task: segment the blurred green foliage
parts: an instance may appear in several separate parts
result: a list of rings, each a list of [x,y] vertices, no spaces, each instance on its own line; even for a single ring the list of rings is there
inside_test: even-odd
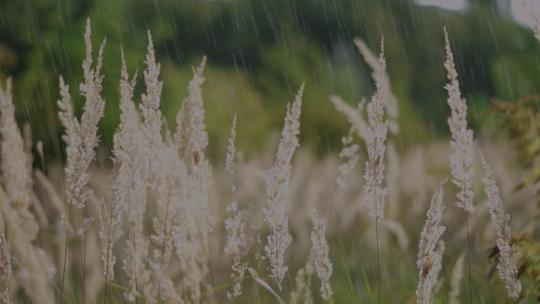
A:
[[[352,37],[360,36],[377,52],[383,35],[392,86],[400,102],[401,144],[431,139],[445,133],[448,109],[445,103],[442,27],[448,25],[456,57],[463,92],[472,104],[471,121],[476,128],[489,110],[488,101],[493,96],[511,99],[521,96],[537,94],[540,87],[540,53],[538,44],[529,30],[516,24],[492,1],[472,1],[467,11],[455,12],[417,5],[411,0],[294,0],[205,0],[96,0],[92,1],[48,0],[9,0],[0,2],[0,79],[10,75],[14,77],[19,120],[31,122],[35,138],[44,142],[50,156],[61,156],[60,127],[57,117],[58,77],[61,73],[68,81],[79,109],[81,101],[76,92],[83,73],[80,67],[84,54],[82,33],[86,17],[92,18],[94,47],[106,36],[104,95],[107,101],[106,116],[101,125],[103,142],[109,147],[118,119],[117,107],[120,48],[125,50],[130,72],[142,73],[147,41],[147,29],[151,31],[162,68],[164,84],[162,108],[172,128],[175,115],[186,95],[192,65],[197,64],[205,53],[208,57],[207,81],[203,88],[212,153],[223,146],[233,112],[238,112],[239,147],[249,153],[264,148],[270,135],[281,126],[285,108],[302,82],[306,83],[302,129],[302,142],[322,152],[338,148],[340,138],[348,126],[327,99],[329,95],[337,94],[353,104],[372,93],[370,71],[353,48]],[[145,89],[140,80],[136,91],[141,92]]]

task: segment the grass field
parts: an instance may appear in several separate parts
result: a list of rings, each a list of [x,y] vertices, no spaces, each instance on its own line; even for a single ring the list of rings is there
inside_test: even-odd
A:
[[[443,28],[440,35],[445,35],[446,69],[448,101],[450,137],[412,145],[402,145],[399,127],[399,107],[386,72],[383,41],[378,52],[372,52],[361,39],[353,41],[372,72],[375,90],[372,96],[354,106],[337,96],[321,96],[321,102],[331,102],[351,128],[343,137],[343,148],[339,154],[320,155],[303,146],[299,136],[302,119],[302,95],[310,89],[310,83],[300,86],[283,113],[283,128],[257,157],[248,156],[236,148],[237,143],[254,139],[236,137],[237,130],[251,127],[237,124],[237,116],[223,118],[231,123],[223,126],[223,157],[209,160],[206,153],[208,142],[203,101],[205,82],[206,57],[194,68],[187,95],[176,118],[176,129],[169,130],[160,109],[162,84],[150,33],[144,72],[128,71],[123,56],[117,100],[104,100],[100,93],[103,81],[101,57],[107,46],[93,47],[90,20],[83,37],[87,52],[82,65],[84,78],[78,88],[71,88],[59,77],[59,118],[64,127],[65,161],[49,160],[43,153],[44,147],[15,121],[11,83],[2,84],[0,92],[0,115],[2,187],[0,193],[0,286],[4,303],[433,303],[536,303],[540,296],[540,255],[537,181],[539,129],[534,124],[538,114],[518,108],[501,113],[518,120],[508,120],[497,133],[471,129],[467,122],[468,104],[462,96],[450,39]],[[118,103],[121,113],[111,152],[100,146],[98,127],[106,103]],[[73,110],[72,94],[81,93],[85,108]],[[506,134],[519,139],[516,146]]]

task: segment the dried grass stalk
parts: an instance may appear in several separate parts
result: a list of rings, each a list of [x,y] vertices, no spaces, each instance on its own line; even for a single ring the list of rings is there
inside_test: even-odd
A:
[[[225,222],[225,228],[227,232],[227,239],[225,248],[225,252],[232,258],[232,271],[231,278],[234,282],[233,290],[227,294],[230,299],[237,297],[242,294],[241,283],[245,276],[247,271],[248,265],[246,258],[247,251],[249,250],[248,245],[246,232],[247,226],[247,218],[248,214],[245,210],[239,209],[238,203],[236,201],[232,201],[226,208],[229,215]]]
[[[426,220],[421,233],[418,253],[417,264],[419,271],[419,280],[416,291],[417,301],[418,304],[431,304],[434,290],[437,284],[438,279],[438,275],[442,267],[442,258],[445,247],[444,241],[440,240],[446,228],[441,223],[442,216],[444,209],[444,203],[443,201],[445,180],[438,187],[433,196],[426,216]]]
[[[101,95],[101,86],[103,77],[101,73],[102,62],[105,39],[100,47],[95,68],[93,64],[90,19],[87,19],[84,37],[86,50],[86,56],[83,62],[84,81],[80,85],[80,91],[84,99],[84,111],[81,117],[80,121],[75,117],[68,85],[64,81],[62,77],[59,78],[60,93],[61,99],[57,102],[60,109],[59,116],[62,123],[66,130],[63,138],[66,144],[66,151],[67,157],[65,169],[65,183],[66,197],[70,207],[84,208],[93,195],[93,191],[88,185],[90,177],[87,171],[95,156],[95,149],[99,143],[98,124],[103,115],[105,102]]]
[[[235,282],[232,290],[227,292],[228,299],[231,299],[242,295],[242,281],[247,273],[248,265],[246,257],[249,251],[247,237],[246,233],[248,212],[239,208],[236,198],[235,171],[236,153],[236,146],[235,142],[236,134],[236,114],[235,112],[228,142],[225,169],[229,175],[231,186],[231,194],[232,200],[228,205],[226,209],[229,215],[225,221],[225,228],[227,232],[227,239],[225,247],[225,251],[232,259],[232,270],[231,279]]]
[[[12,268],[10,251],[9,246],[6,239],[4,229],[4,222],[0,216],[0,301],[4,304],[12,304],[12,290],[10,284],[12,273]]]
[[[351,127],[356,133],[358,137],[367,143],[369,134],[369,126],[363,115],[363,111],[365,102],[363,99],[358,105],[356,109],[345,102],[338,96],[331,96],[330,99],[334,105],[337,111],[343,114],[347,119],[351,125]]]
[[[522,288],[521,284],[517,278],[518,271],[512,256],[513,250],[511,243],[512,239],[511,229],[509,224],[510,220],[510,216],[504,211],[503,203],[500,196],[500,192],[490,167],[484,158],[481,153],[481,159],[484,171],[482,180],[484,184],[484,188],[487,198],[487,204],[490,216],[495,226],[496,234],[497,235],[496,244],[499,252],[497,264],[497,268],[500,278],[504,283],[507,291],[508,297],[514,300],[519,298]]]
[[[1,162],[0,169],[1,169],[3,185],[10,203],[15,213],[16,220],[26,235],[29,240],[34,240],[39,230],[39,226],[34,216],[30,211],[32,205],[33,191],[32,189],[31,162],[25,150],[22,136],[15,120],[15,111],[13,103],[12,88],[11,79],[8,79],[4,90],[0,84],[0,131],[2,138],[2,144],[0,148]]]
[[[352,127],[348,135],[343,137],[342,140],[343,147],[339,155],[339,157],[343,159],[343,163],[339,165],[338,170],[338,175],[336,179],[336,183],[339,191],[341,193],[345,192],[349,186],[346,179],[356,168],[358,163],[358,158],[359,146],[353,142],[352,131]]]
[[[388,128],[393,135],[397,135],[399,131],[398,117],[399,113],[398,106],[398,101],[396,97],[392,92],[390,84],[390,79],[387,73],[385,71],[381,76],[378,72],[380,65],[378,58],[369,48],[363,40],[359,38],[355,38],[354,43],[365,62],[369,65],[372,70],[372,77],[375,82],[380,81],[384,88],[384,96],[386,113],[388,116]]]
[[[302,268],[298,270],[295,279],[295,287],[290,296],[292,304],[313,304],[314,302],[313,295],[312,295],[310,283],[311,275],[307,269]]]
[[[451,151],[450,162],[452,178],[452,182],[458,187],[457,200],[456,204],[472,215],[474,208],[473,204],[474,194],[472,187],[474,175],[473,164],[474,156],[473,135],[473,131],[468,128],[467,123],[467,106],[466,101],[462,98],[459,86],[458,77],[450,44],[447,31],[445,27],[444,32],[445,37],[446,61],[444,65],[447,71],[447,76],[449,83],[444,87],[448,92],[448,103],[451,109],[451,116],[448,120],[452,138],[451,143]]]
[[[332,274],[333,266],[329,257],[329,246],[326,237],[326,223],[315,211],[312,215],[312,224],[313,226],[311,234],[311,238],[313,262],[317,274],[321,282],[320,292],[323,299],[328,300],[332,294],[332,289],[330,283],[330,279]]]
[[[214,218],[210,212],[209,205],[209,193],[212,180],[212,169],[209,161],[206,157],[205,152],[208,142],[208,136],[204,119],[204,107],[201,87],[205,80],[203,74],[206,63],[206,57],[203,57],[202,61],[197,67],[193,68],[193,77],[188,86],[189,95],[184,101],[183,107],[177,116],[178,127],[175,137],[176,141],[172,147],[177,162],[181,163],[184,173],[179,178],[183,184],[184,202],[178,210],[177,222],[175,228],[176,239],[175,243],[177,255],[183,262],[185,275],[182,284],[193,303],[204,301],[203,295],[210,296],[211,290],[207,284],[209,273],[209,264],[210,248],[209,237],[214,225]]]
[[[105,280],[110,281],[114,281],[114,269],[116,262],[116,257],[114,253],[114,246],[123,234],[123,216],[127,206],[130,192],[133,184],[134,168],[137,165],[135,157],[140,153],[137,149],[137,145],[142,139],[137,132],[138,128],[137,121],[136,110],[132,101],[135,82],[135,78],[130,82],[124,57],[122,52],[122,66],[120,84],[120,98],[121,120],[118,129],[114,135],[113,142],[113,175],[112,198],[110,202],[106,202],[102,201],[100,205],[100,218],[101,224],[99,228],[99,237],[102,247],[102,252],[101,256]]]
[[[289,232],[288,225],[289,187],[291,171],[291,162],[295,151],[299,144],[298,136],[300,131],[300,124],[299,120],[301,112],[301,107],[304,85],[302,85],[299,90],[293,103],[287,106],[287,113],[276,157],[272,166],[267,173],[267,187],[268,205],[263,210],[265,220],[271,231],[264,248],[266,256],[270,264],[270,277],[281,291],[282,286],[281,283],[288,269],[285,260],[285,252],[292,241]]]
[[[150,272],[145,262],[148,256],[148,240],[144,232],[144,221],[147,205],[147,190],[146,183],[148,179],[147,172],[149,160],[145,149],[147,146],[144,131],[139,114],[133,100],[133,92],[136,81],[135,75],[130,82],[124,57],[122,55],[122,65],[120,85],[120,124],[113,140],[114,144],[113,157],[114,155],[115,177],[113,195],[114,202],[111,211],[111,223],[120,224],[119,218],[124,209],[126,213],[128,231],[125,239],[126,256],[123,262],[123,267],[128,279],[128,287],[124,295],[129,302],[134,302],[136,298],[143,295],[151,302],[152,298],[150,290]]]
[[[7,195],[0,188],[0,211],[3,217],[7,239],[9,243],[10,247],[20,266],[18,270],[18,278],[26,293],[33,303],[51,304],[55,303],[54,291],[50,282],[51,281],[49,265],[45,264],[39,249],[32,245],[31,240],[22,228],[17,220],[16,210],[11,207],[8,203]]]
[[[159,186],[159,179],[162,178],[161,163],[159,155],[163,144],[163,140],[161,132],[162,126],[162,114],[160,109],[161,97],[163,82],[159,80],[160,70],[160,64],[156,62],[155,53],[152,37],[150,32],[148,32],[148,43],[146,56],[145,60],[146,68],[144,72],[144,82],[146,87],[146,91],[142,96],[142,102],[140,106],[143,118],[144,150],[146,157],[148,169],[146,168],[150,184],[155,191]]]
[[[461,303],[460,299],[461,287],[461,283],[463,278],[464,264],[465,258],[464,260],[465,255],[461,254],[457,260],[452,271],[452,274],[450,284],[451,289],[449,295],[449,304],[457,304]]]
[[[367,142],[367,148],[368,158],[365,163],[364,175],[367,204],[370,218],[381,219],[384,217],[384,211],[385,199],[387,195],[387,190],[384,184],[385,168],[385,155],[387,131],[387,121],[385,117],[385,99],[387,87],[384,78],[386,68],[386,64],[384,54],[384,43],[381,41],[381,51],[375,73],[375,77],[376,91],[367,107],[369,127]]]

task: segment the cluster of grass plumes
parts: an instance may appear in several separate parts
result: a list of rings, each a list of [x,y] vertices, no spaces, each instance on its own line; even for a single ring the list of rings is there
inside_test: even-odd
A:
[[[467,127],[467,103],[461,96],[453,55],[446,35],[449,105],[452,112],[449,122],[452,136],[451,142],[419,145],[407,151],[396,148],[399,134],[397,100],[391,90],[382,46],[380,56],[374,56],[362,40],[354,40],[362,56],[372,68],[376,91],[370,100],[354,109],[338,97],[330,98],[338,111],[344,114],[352,126],[343,139],[344,148],[338,157],[331,155],[319,161],[300,148],[300,130],[304,85],[300,86],[287,108],[277,148],[258,159],[245,159],[236,146],[238,129],[236,113],[233,117],[224,154],[224,166],[215,168],[205,153],[209,140],[206,130],[203,91],[206,56],[195,68],[174,130],[169,130],[161,112],[162,79],[150,32],[143,76],[130,75],[122,52],[119,86],[120,123],[114,135],[110,168],[97,168],[94,164],[99,144],[98,126],[107,103],[100,94],[104,76],[100,73],[106,44],[102,43],[94,59],[89,20],[84,37],[86,49],[80,92],[85,103],[78,119],[67,84],[59,77],[59,117],[65,129],[66,162],[59,171],[52,163],[47,170],[32,169],[32,141],[16,126],[11,83],[0,87],[1,174],[0,205],[0,299],[5,303],[31,302],[36,303],[132,303],[277,303],[355,303],[359,302],[432,303],[440,298],[455,303],[466,301],[461,289],[464,266],[462,231],[453,227],[463,225],[463,208],[474,225],[470,231],[488,244],[496,242],[496,268],[502,281],[489,284],[503,284],[510,299],[527,299],[518,276],[509,217],[511,211],[526,216],[531,210],[506,211],[503,202],[510,181],[496,181],[500,168],[491,168],[487,162],[511,166],[489,154],[478,161],[472,130]],[[474,166],[481,167],[487,203],[473,205],[477,187],[473,172]],[[450,283],[444,283],[446,260],[457,258]],[[445,203],[444,191],[456,195],[458,209]],[[145,89],[140,97],[134,94],[141,78]],[[534,263],[518,251],[518,262]],[[450,183],[439,183],[449,177],[457,189],[448,189]],[[42,146],[34,145],[43,163]],[[377,258],[377,268],[370,266],[374,254]],[[489,214],[493,224],[488,223],[481,215]],[[475,267],[476,274],[482,276],[482,267]],[[396,292],[380,292],[397,286]],[[488,260],[481,253],[475,258]],[[418,248],[409,245],[418,240]]]

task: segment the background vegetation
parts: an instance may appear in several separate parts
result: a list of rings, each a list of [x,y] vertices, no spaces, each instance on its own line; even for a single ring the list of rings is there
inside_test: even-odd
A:
[[[191,171],[176,181],[175,170],[162,170],[173,179],[171,190],[191,178],[203,184],[198,193],[208,205],[207,213],[216,219],[209,243],[210,292],[204,296],[223,303],[232,284],[229,258],[224,258],[229,200],[234,195],[254,223],[248,227],[254,242],[246,254],[249,264],[267,280],[266,261],[261,260],[264,238],[268,233],[261,210],[268,204],[267,179],[288,102],[304,81],[305,86],[300,127],[301,146],[292,164],[290,185],[286,187],[293,244],[287,253],[289,269],[279,296],[298,304],[293,294],[300,289],[314,293],[317,304],[319,283],[306,274],[308,286],[299,289],[296,274],[308,269],[311,225],[309,211],[317,210],[328,222],[327,235],[333,267],[331,282],[334,293],[327,303],[414,303],[419,274],[416,265],[420,234],[433,189],[449,175],[448,107],[445,85],[443,26],[447,25],[459,75],[459,84],[469,108],[467,117],[475,142],[493,168],[505,209],[511,215],[512,243],[523,289],[519,303],[536,303],[540,293],[539,197],[540,157],[539,97],[540,83],[540,45],[528,28],[514,22],[508,10],[509,1],[473,0],[463,12],[418,5],[412,0],[120,0],[82,1],[54,0],[0,0],[0,83],[12,75],[17,122],[31,124],[34,141],[25,142],[26,156],[11,147],[3,134],[0,149],[13,158],[1,156],[6,169],[33,157],[35,166],[24,170],[31,182],[21,184],[22,193],[36,194],[22,209],[9,192],[17,193],[20,188],[7,186],[24,177],[23,171],[1,169],[0,220],[10,220],[10,204],[23,211],[30,211],[40,220],[36,238],[18,238],[14,229],[5,229],[8,244],[20,239],[52,265],[46,286],[57,299],[64,298],[66,303],[125,302],[127,279],[121,270],[115,281],[105,282],[101,269],[98,222],[91,223],[76,236],[63,221],[66,205],[66,180],[61,160],[66,152],[61,136],[65,131],[58,120],[59,74],[69,83],[79,117],[84,99],[75,93],[83,76],[80,64],[85,55],[82,33],[86,19],[91,17],[94,46],[107,37],[104,66],[105,117],[99,123],[101,139],[96,165],[89,166],[88,188],[107,204],[89,203],[79,216],[100,219],[99,207],[116,203],[110,186],[115,179],[110,161],[113,133],[119,122],[120,53],[123,48],[130,73],[139,71],[134,97],[138,104],[145,89],[142,78],[148,31],[152,33],[164,87],[160,107],[171,128],[175,126],[175,116],[188,93],[187,85],[193,74],[192,69],[205,54],[208,59],[202,91],[209,139],[208,159],[215,163],[212,184],[208,175],[200,179]],[[329,101],[330,95],[338,95],[352,105],[374,93],[371,71],[358,54],[351,40],[360,36],[377,55],[383,36],[390,83],[399,103],[399,135],[390,134],[385,182],[389,195],[380,233],[365,211],[364,177],[365,146],[357,137],[346,145],[359,144],[358,164],[347,178],[350,189],[336,189],[336,178],[343,169],[342,138],[351,126]],[[454,205],[456,187],[448,187],[444,220],[447,246],[434,303],[448,303],[455,289],[464,303],[509,303],[495,269],[497,258],[494,224],[489,219],[479,172],[472,184],[477,210],[465,223],[466,215]],[[221,170],[231,121],[237,111],[239,157],[236,179]],[[275,299],[252,274],[244,280],[244,293],[237,303],[275,303]],[[18,260],[27,250],[15,246],[14,262],[13,297],[19,303],[29,303],[34,293],[21,287],[26,267]],[[148,220],[163,217],[161,196],[144,189],[145,195],[133,195],[148,202],[142,230],[155,231]],[[204,164],[196,148],[185,164]],[[171,277],[184,279],[185,271],[170,267]],[[151,167],[133,161],[147,179]],[[120,261],[124,256],[125,236],[116,249]],[[231,180],[237,179],[238,193],[231,193]],[[5,221],[0,228],[25,226]],[[456,267],[465,255],[466,266]],[[191,216],[180,209],[175,215]],[[70,170],[76,174],[86,174],[85,170]],[[140,157],[138,147],[132,156]],[[481,171],[477,158],[473,164]],[[186,199],[181,206],[194,203]]]
[[[82,75],[79,64],[85,54],[80,39],[85,19],[92,17],[95,37],[106,37],[104,96],[107,101],[105,118],[100,125],[105,146],[111,148],[113,130],[118,122],[118,91],[120,45],[124,48],[130,70],[138,69],[140,77],[148,30],[152,32],[165,85],[161,106],[171,125],[186,93],[185,85],[191,76],[191,67],[206,53],[210,62],[205,76],[212,85],[204,88],[211,146],[209,151],[214,154],[225,145],[226,129],[223,124],[230,120],[233,111],[238,111],[239,124],[251,127],[239,129],[240,148],[248,153],[261,151],[271,132],[279,127],[285,104],[301,82],[306,81],[305,118],[302,123],[302,142],[315,148],[319,153],[339,149],[339,139],[347,127],[328,100],[328,95],[337,94],[353,104],[373,91],[368,69],[354,49],[352,38],[358,35],[376,51],[381,37],[385,39],[386,53],[393,89],[400,103],[401,145],[429,140],[447,132],[446,119],[449,110],[445,105],[442,36],[442,26],[447,24],[454,45],[463,93],[472,105],[470,119],[474,129],[490,120],[489,100],[494,96],[505,99],[536,94],[540,86],[540,49],[529,29],[515,23],[500,1],[473,0],[465,11],[450,11],[415,4],[412,0],[387,0],[375,1],[275,0],[262,2],[255,0],[213,1],[169,0],[156,1],[136,0],[98,1],[47,0],[0,1],[0,79],[11,74],[14,78],[15,97],[19,120],[31,122],[35,139],[43,141],[49,155],[55,158],[61,155],[60,129],[57,115],[58,75],[62,74],[74,88]]]

